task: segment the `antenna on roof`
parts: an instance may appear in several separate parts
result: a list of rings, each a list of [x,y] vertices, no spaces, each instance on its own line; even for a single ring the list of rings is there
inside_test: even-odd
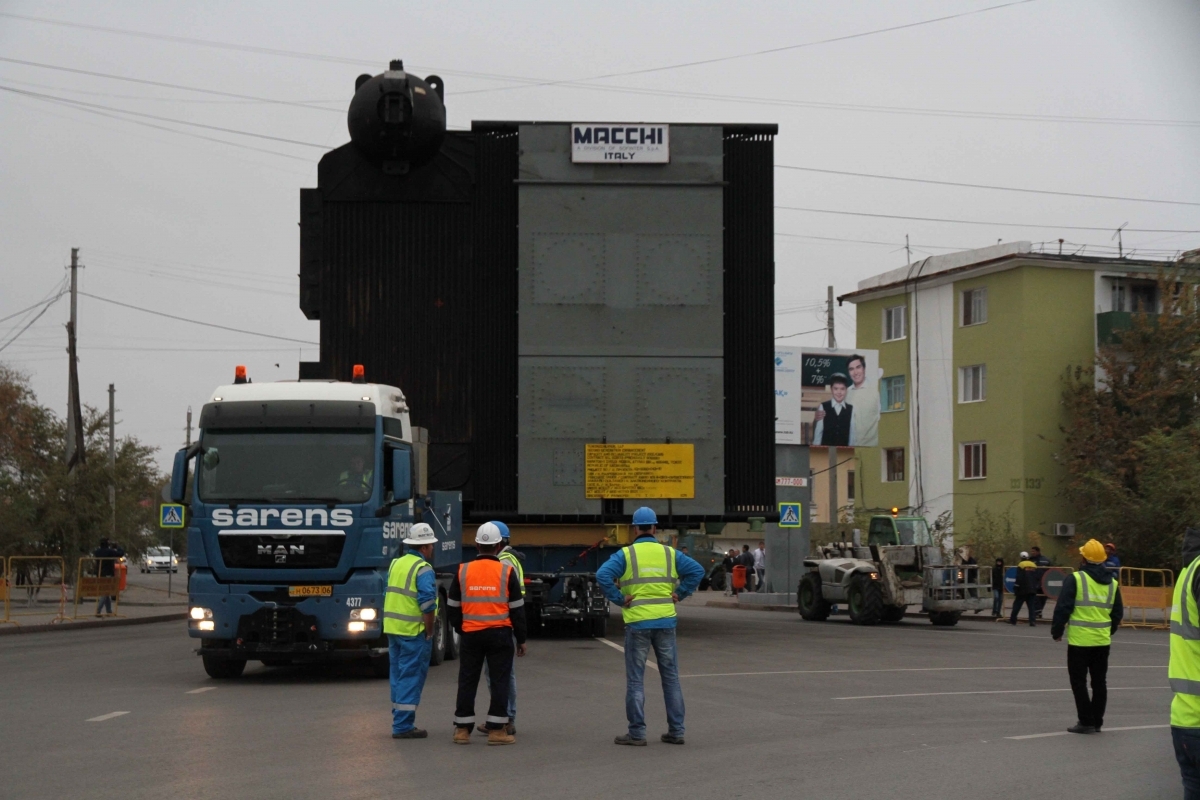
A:
[[[1123,258],[1123,252],[1122,229],[1128,225],[1128,221],[1125,221],[1116,231],[1110,240],[1114,239],[1118,240],[1119,258]]]

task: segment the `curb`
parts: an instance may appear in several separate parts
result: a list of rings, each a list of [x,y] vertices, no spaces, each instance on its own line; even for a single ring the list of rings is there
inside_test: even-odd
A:
[[[32,633],[83,630],[110,627],[118,627],[165,622],[181,621],[187,618],[187,612],[138,617],[95,620],[84,620],[73,622],[49,624],[40,624],[24,626],[5,626],[0,629],[0,636],[13,635]]]

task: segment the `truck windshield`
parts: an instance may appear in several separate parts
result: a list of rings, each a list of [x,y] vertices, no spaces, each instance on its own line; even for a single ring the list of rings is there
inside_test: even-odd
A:
[[[896,519],[895,524],[902,545],[930,546],[933,544],[927,523],[924,519]]]
[[[369,431],[324,430],[246,430],[204,431],[201,440],[203,454],[199,460],[199,497],[206,502],[363,502],[370,498],[375,483],[373,450],[374,434]]]

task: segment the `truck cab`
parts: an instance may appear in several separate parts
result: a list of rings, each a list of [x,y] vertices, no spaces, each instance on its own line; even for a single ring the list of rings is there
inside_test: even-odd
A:
[[[253,384],[239,367],[235,383],[218,387],[201,410],[199,441],[176,454],[171,490],[174,501],[188,503],[189,635],[199,640],[205,669],[212,677],[237,677],[250,659],[269,665],[347,657],[369,658],[378,674],[387,674],[387,644],[381,626],[388,567],[404,551],[401,541],[416,520],[430,523],[438,537],[433,567],[451,569],[461,561],[461,495],[456,492],[425,492],[422,431],[412,428],[404,395],[397,387],[365,382],[357,366],[355,382],[307,381]],[[440,612],[435,633],[435,662],[455,654],[451,632]],[[451,574],[441,574],[439,582],[443,595]]]

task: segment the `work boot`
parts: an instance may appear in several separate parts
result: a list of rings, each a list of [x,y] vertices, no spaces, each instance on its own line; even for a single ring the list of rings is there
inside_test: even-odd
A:
[[[1086,725],[1079,723],[1068,728],[1068,732],[1080,734],[1089,734],[1096,733],[1097,729],[1090,725]]]
[[[476,731],[483,734],[488,734],[489,730],[487,727],[486,723],[479,723],[476,727]]]
[[[456,725],[453,740],[454,743],[464,745],[470,744],[470,737],[471,729],[468,727],[457,727]]]
[[[614,737],[614,743],[618,745],[637,746],[646,746],[647,743],[645,738],[637,739],[633,738],[627,734]]]
[[[487,743],[489,746],[496,745],[509,745],[515,743],[515,737],[504,728],[498,728],[489,730]]]
[[[486,723],[481,723],[476,727],[476,731],[484,734],[488,734],[491,732],[487,727]],[[511,735],[515,735],[515,725],[510,722],[505,727],[506,732]]]
[[[423,729],[414,728],[409,730],[401,732],[393,732],[392,737],[394,739],[422,739],[427,738],[427,731]]]
[[[683,745],[685,741],[683,736],[676,736],[670,733],[666,733],[661,735],[661,741],[664,743],[679,745]]]

